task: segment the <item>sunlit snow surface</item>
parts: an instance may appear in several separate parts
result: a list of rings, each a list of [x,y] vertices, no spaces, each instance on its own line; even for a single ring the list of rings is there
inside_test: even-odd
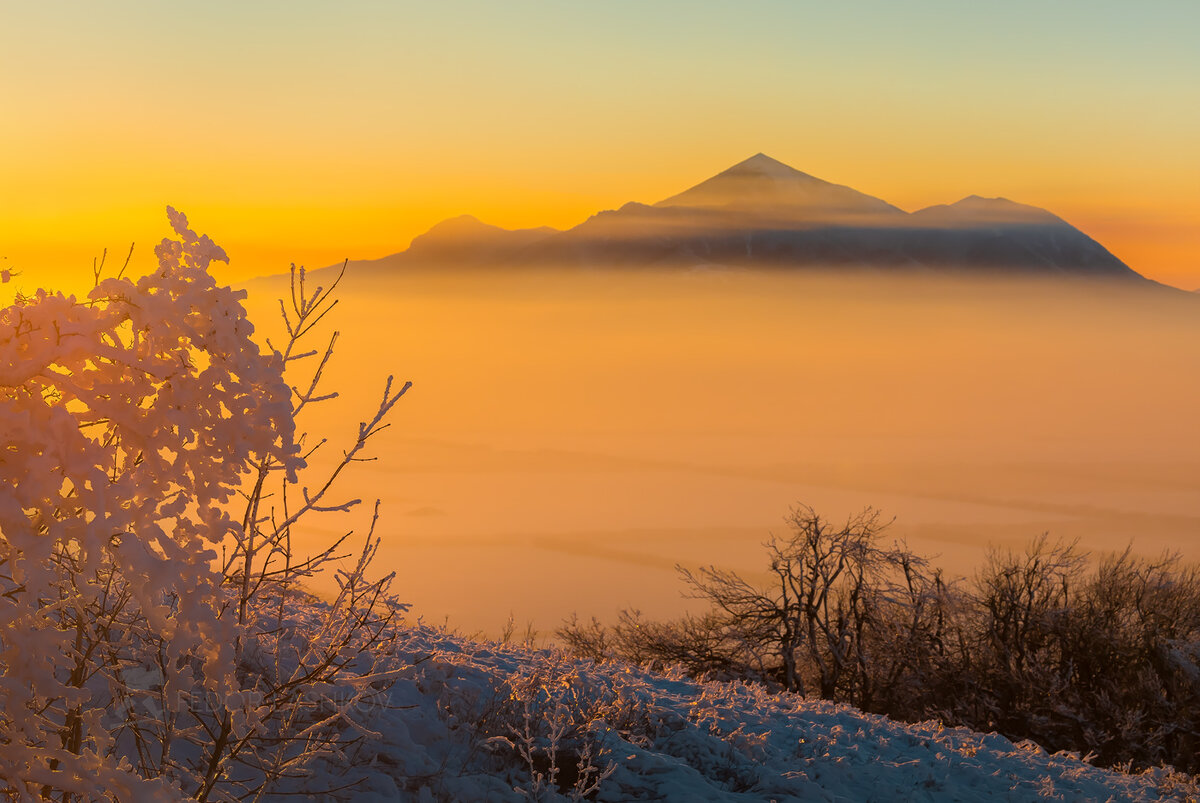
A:
[[[1134,776],[1098,769],[1068,754],[1050,755],[1030,743],[1017,745],[1004,738],[931,723],[904,725],[848,707],[738,684],[702,683],[619,664],[595,665],[509,645],[475,643],[430,629],[413,629],[408,647],[413,665],[370,716],[378,737],[368,737],[350,757],[357,778],[356,799],[487,801],[523,800],[531,779],[524,763],[501,739],[488,742],[481,723],[506,700],[513,678],[533,679],[550,697],[607,711],[612,722],[597,718],[586,733],[608,753],[600,762],[615,766],[594,799],[602,801],[658,800],[673,801],[913,801],[1030,800],[1105,801],[1185,799],[1179,777],[1160,770]],[[305,782],[310,790],[324,781],[316,777]]]

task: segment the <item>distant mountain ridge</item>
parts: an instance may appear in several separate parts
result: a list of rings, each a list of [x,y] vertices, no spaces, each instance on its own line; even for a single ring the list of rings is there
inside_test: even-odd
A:
[[[652,205],[629,203],[618,209],[599,212],[571,229],[559,231],[547,227],[509,231],[465,215],[437,224],[400,253],[360,264],[372,270],[392,270],[407,266],[572,266],[588,268],[685,268],[705,266],[780,268],[818,268],[1072,275],[1148,281],[1090,237],[1048,211],[999,198],[967,197],[957,202],[908,213],[883,200],[807,174],[759,153],[684,191]]]
[[[543,227],[531,229],[508,230],[485,223],[471,215],[463,215],[442,221],[423,234],[415,237],[406,253],[412,258],[441,262],[475,258],[480,251],[486,250],[495,257],[519,250],[559,232],[549,227]]]

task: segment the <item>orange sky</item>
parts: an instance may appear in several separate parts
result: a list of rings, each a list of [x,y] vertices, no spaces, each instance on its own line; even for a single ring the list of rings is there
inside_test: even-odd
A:
[[[0,267],[19,270],[25,284],[73,285],[89,278],[91,261],[105,247],[122,254],[137,240],[135,268],[150,264],[152,244],[167,232],[163,207],[176,205],[234,257],[224,280],[284,271],[292,261],[314,266],[393,253],[440,219],[466,212],[503,226],[572,226],[600,209],[665,198],[759,151],[821,178],[853,186],[909,210],[974,194],[1005,197],[1050,209],[1088,233],[1146,276],[1191,289],[1200,281],[1200,50],[1194,46],[1200,7],[1190,2],[1006,4],[985,9],[952,2],[819,4],[802,2],[541,4],[532,2],[412,4],[220,1],[194,6],[126,1],[31,4],[8,10],[0,34],[0,102],[5,111],[0,144]]]

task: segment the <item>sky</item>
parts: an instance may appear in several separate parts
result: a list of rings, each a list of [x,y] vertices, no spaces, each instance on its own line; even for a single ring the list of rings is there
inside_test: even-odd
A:
[[[313,267],[395,253],[436,222],[465,212],[504,227],[573,226],[599,210],[664,199],[759,151],[799,169],[882,198],[909,211],[971,195],[1000,196],[1049,209],[1091,235],[1145,276],[1189,289],[1200,288],[1200,31],[1200,5],[1191,0],[1139,2],[811,2],[420,2],[213,0],[205,3],[113,2],[5,3],[0,19],[0,268],[19,271],[22,284],[71,288],[90,282],[93,258],[106,249],[120,261],[134,242],[133,270],[152,264],[152,245],[168,232],[164,207],[176,206],[231,254],[218,278],[229,281],[286,271],[291,261]]]

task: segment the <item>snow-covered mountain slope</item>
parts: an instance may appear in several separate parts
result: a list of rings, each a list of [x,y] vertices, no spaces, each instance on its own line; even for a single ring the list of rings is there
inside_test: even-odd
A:
[[[600,801],[966,801],[1005,800],[1130,801],[1195,798],[1200,792],[1191,778],[1161,769],[1134,775],[1099,769],[1069,754],[1049,755],[1035,745],[928,723],[908,725],[846,707],[763,690],[752,685],[694,682],[677,673],[659,674],[628,665],[583,663],[546,650],[478,643],[418,627],[408,632],[408,669],[370,713],[370,733],[347,758],[353,766],[355,800],[486,801],[594,799]]]

